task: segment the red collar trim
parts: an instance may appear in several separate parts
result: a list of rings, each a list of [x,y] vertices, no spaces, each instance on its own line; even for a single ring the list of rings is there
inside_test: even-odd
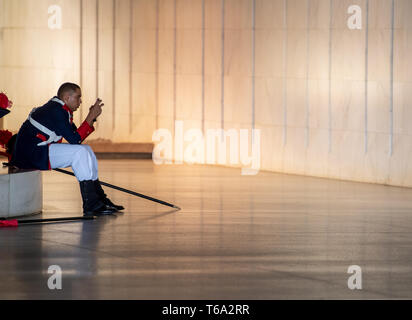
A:
[[[67,111],[72,115],[73,113],[73,111],[64,104],[62,107],[63,109]]]

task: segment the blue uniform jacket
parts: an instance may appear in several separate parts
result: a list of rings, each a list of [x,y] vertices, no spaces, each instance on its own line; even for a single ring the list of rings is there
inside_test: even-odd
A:
[[[22,125],[18,133],[11,161],[11,164],[22,169],[31,169],[50,170],[49,153],[49,145],[37,146],[41,142],[47,140],[49,136],[32,125],[27,119]],[[51,100],[44,105],[38,108],[32,113],[31,117],[42,125],[50,130],[55,132],[57,136],[62,136],[69,144],[80,144],[95,129],[84,122],[79,129],[72,122],[72,112],[65,105],[63,106],[58,102]]]

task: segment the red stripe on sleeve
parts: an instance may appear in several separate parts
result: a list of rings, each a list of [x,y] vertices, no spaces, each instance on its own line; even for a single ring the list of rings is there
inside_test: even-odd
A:
[[[81,138],[81,141],[83,141],[95,130],[94,127],[90,126],[86,121],[84,121],[81,126],[77,129],[77,131],[79,134]]]

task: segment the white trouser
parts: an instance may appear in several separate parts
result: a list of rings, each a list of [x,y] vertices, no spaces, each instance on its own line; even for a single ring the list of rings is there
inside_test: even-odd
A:
[[[94,180],[98,179],[98,166],[96,157],[90,146],[86,145],[81,145],[62,143],[54,143],[49,146],[49,157],[51,168],[61,168],[72,167],[74,173],[78,181],[90,180]]]

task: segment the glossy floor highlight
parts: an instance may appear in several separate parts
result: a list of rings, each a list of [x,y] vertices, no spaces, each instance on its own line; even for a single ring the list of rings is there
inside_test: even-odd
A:
[[[180,206],[182,210],[177,212],[168,207],[105,188],[112,201],[126,206],[124,213],[91,221],[41,225],[26,225],[18,228],[0,229],[0,269],[2,276],[0,283],[0,299],[373,299],[412,298],[412,189],[263,172],[255,176],[241,176],[240,169],[208,166],[170,165],[157,166],[150,160],[99,160],[100,179]],[[53,171],[43,173],[44,193],[44,213],[38,218],[81,216],[81,200],[79,186],[75,178]],[[348,289],[348,267],[356,264],[362,269],[362,290]],[[47,285],[49,277],[48,268],[56,264],[62,269],[62,290],[50,290]]]

